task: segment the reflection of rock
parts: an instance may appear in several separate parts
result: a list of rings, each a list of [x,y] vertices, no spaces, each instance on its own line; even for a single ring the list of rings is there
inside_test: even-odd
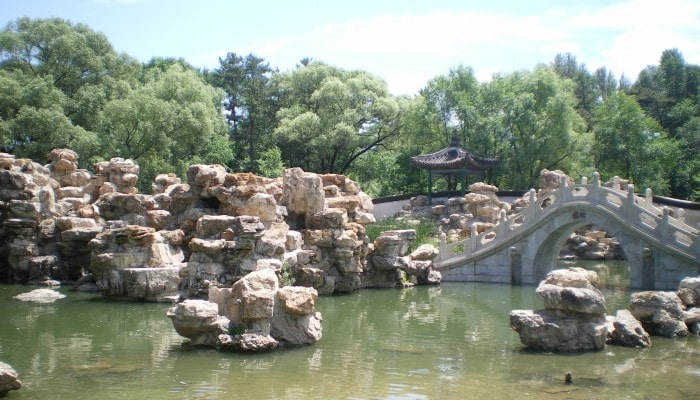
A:
[[[29,292],[20,294],[13,297],[19,300],[40,303],[52,303],[59,299],[65,298],[66,296],[59,292],[55,290],[41,288],[43,289],[35,289]]]
[[[9,365],[3,362],[0,362],[0,397],[4,396],[8,392],[12,390],[17,390],[21,388],[21,382],[18,378],[17,372]]]
[[[568,269],[551,271],[539,285],[536,292],[543,302],[546,310],[535,311],[527,310],[515,310],[510,313],[510,323],[512,328],[519,333],[521,342],[531,348],[549,351],[576,351],[599,350],[604,348],[607,337],[607,328],[604,299],[594,284],[598,282],[596,273],[579,268]]]

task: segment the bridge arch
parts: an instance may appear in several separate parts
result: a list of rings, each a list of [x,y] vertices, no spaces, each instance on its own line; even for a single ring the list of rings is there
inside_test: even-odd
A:
[[[650,274],[649,268],[644,269],[644,249],[650,248],[650,244],[639,237],[628,231],[628,226],[619,217],[608,211],[586,204],[579,204],[573,203],[560,209],[555,214],[548,217],[550,221],[546,223],[531,236],[524,248],[523,254],[533,254],[532,262],[525,263],[523,267],[532,269],[523,271],[524,276],[531,277],[528,281],[539,282],[550,271],[557,268],[560,249],[573,232],[586,225],[594,224],[604,230],[617,239],[626,257],[630,272],[630,286],[636,288],[651,286],[653,278]]]

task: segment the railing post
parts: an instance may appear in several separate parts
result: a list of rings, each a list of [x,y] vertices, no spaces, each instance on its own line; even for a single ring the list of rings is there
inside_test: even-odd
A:
[[[646,188],[645,193],[645,207],[647,210],[651,210],[651,208],[653,205],[653,200],[652,189],[650,188]]]
[[[657,231],[661,237],[666,238],[667,238],[668,234],[670,221],[669,222],[670,213],[670,209],[667,207],[663,207],[662,210],[662,217],[661,221],[657,227]]]
[[[535,220],[538,212],[539,206],[537,203],[535,188],[531,188],[529,192],[529,205],[527,211],[527,217],[525,223],[530,223]]]
[[[600,203],[599,197],[600,195],[600,177],[599,172],[595,171],[593,175],[593,179],[591,191],[591,197],[595,203]]]
[[[470,227],[471,229],[471,235],[469,239],[469,249],[472,253],[476,251],[477,243],[477,235],[478,237],[477,229],[477,225],[473,222]]]
[[[566,175],[563,175],[560,177],[559,194],[555,200],[555,202],[557,202],[560,204],[565,204],[568,200],[568,183]]]
[[[620,187],[620,180],[619,176],[614,176],[613,181],[613,188],[614,190],[619,192],[621,190]]]
[[[635,219],[635,212],[636,214],[635,205],[635,199],[634,184],[627,184],[627,195],[624,202],[623,207],[623,213],[629,220]]]
[[[441,261],[444,257],[444,255],[443,254],[447,252],[446,245],[447,245],[446,240],[446,233],[442,232],[440,235],[440,245],[439,258]]]
[[[506,229],[506,211],[502,209],[499,211],[498,224],[496,228],[496,238],[503,237],[507,234]]]
[[[681,208],[678,208],[676,213],[676,217],[675,217],[679,222],[680,224],[684,225],[685,223],[685,210]]]

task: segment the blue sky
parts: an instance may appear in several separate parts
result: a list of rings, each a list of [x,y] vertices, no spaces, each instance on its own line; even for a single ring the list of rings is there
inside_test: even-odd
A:
[[[24,15],[34,18],[60,17],[75,23],[84,23],[105,34],[116,50],[145,61],[157,56],[182,57],[197,67],[217,68],[220,57],[231,51],[241,55],[253,53],[282,71],[291,70],[302,58],[309,57],[346,69],[360,69],[373,73],[386,81],[392,94],[414,94],[435,76],[447,74],[451,68],[460,65],[472,67],[476,76],[485,82],[494,74],[534,68],[538,63],[550,63],[557,53],[572,53],[592,71],[603,65],[618,77],[623,74],[634,80],[643,67],[657,64],[663,49],[678,48],[688,63],[700,64],[700,0],[588,0],[584,1],[524,0],[499,1],[439,0],[416,1],[406,0],[295,1],[147,0],[0,0],[0,27]]]

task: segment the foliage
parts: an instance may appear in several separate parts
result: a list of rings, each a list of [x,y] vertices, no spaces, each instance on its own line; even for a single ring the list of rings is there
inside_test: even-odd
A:
[[[668,194],[668,177],[679,152],[676,143],[668,140],[657,121],[645,114],[634,98],[620,91],[607,98],[595,112],[595,142],[594,146],[595,164],[602,176],[608,179],[615,175],[625,177],[638,186],[649,187],[659,194]]]
[[[259,56],[227,53],[215,71],[199,71],[182,58],[155,58],[144,64],[127,55],[116,53],[106,37],[86,26],[57,18],[42,19],[18,18],[0,32],[0,151],[45,162],[50,149],[68,147],[78,152],[80,168],[89,168],[97,161],[118,157],[131,158],[141,166],[139,189],[148,191],[154,174],[174,172],[183,177],[188,166],[195,163],[222,164],[235,171],[247,171],[278,177],[285,166],[321,173],[343,173],[357,180],[371,196],[423,192],[427,185],[426,172],[410,165],[411,157],[445,148],[455,133],[465,148],[480,156],[501,158],[501,165],[474,178],[507,189],[526,189],[537,186],[541,169],[559,169],[572,176],[590,175],[595,167],[606,177],[617,175],[676,198],[700,199],[700,66],[687,63],[678,49],[664,50],[657,65],[646,67],[633,82],[602,67],[591,72],[571,54],[558,54],[550,65],[496,76],[481,83],[469,67],[459,65],[430,80],[417,96],[391,96],[383,80],[365,71],[341,69],[310,58],[302,59],[295,69],[281,73]],[[448,189],[449,182],[436,179],[433,190]]]
[[[346,173],[358,158],[369,151],[380,149],[399,135],[400,108],[397,101],[388,94],[386,84],[375,76],[359,71],[347,71],[329,66],[320,62],[312,61],[288,73],[280,73],[275,76],[275,83],[280,100],[280,108],[278,112],[278,124],[274,132],[275,143],[282,151],[282,158],[287,165],[319,173]]]
[[[262,153],[269,150],[273,147],[271,134],[275,126],[275,114],[277,110],[276,95],[271,85],[271,76],[274,71],[263,59],[251,54],[244,58],[230,51],[224,59],[219,59],[220,66],[208,76],[208,80],[214,85],[224,90],[226,94],[224,104],[234,156],[229,163],[229,167],[235,170],[245,170],[255,172],[260,172]]]
[[[295,284],[296,280],[294,276],[294,272],[292,268],[286,260],[283,264],[278,277],[280,287],[291,286]]]

